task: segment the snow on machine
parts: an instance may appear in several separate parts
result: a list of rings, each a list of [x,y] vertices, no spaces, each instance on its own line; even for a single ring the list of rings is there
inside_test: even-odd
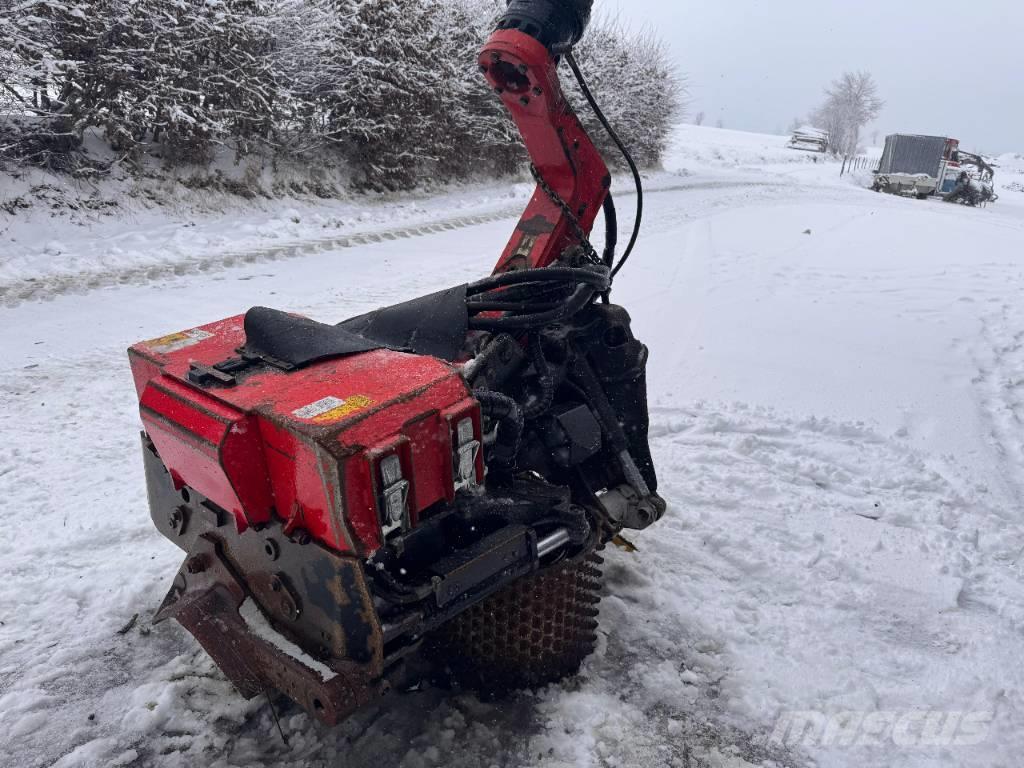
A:
[[[923,199],[937,193],[944,194],[952,190],[961,169],[958,156],[959,140],[945,137],[895,134],[887,137],[881,160],[874,176],[873,190],[914,197]]]
[[[997,201],[998,197],[994,190],[994,180],[995,166],[981,156],[976,154],[960,151],[959,159],[963,169],[957,177],[955,185],[943,197],[943,201],[963,204],[974,207]]]
[[[612,281],[636,243],[643,201],[638,172],[587,89],[571,51],[589,22],[592,0],[513,0],[479,55],[479,67],[521,131],[539,185],[490,277],[331,325],[266,307],[138,344],[128,350],[144,427],[142,446],[152,520],[160,532],[187,553],[155,620],[175,619],[191,632],[245,698],[278,690],[330,725],[391,688],[413,685],[429,673],[492,689],[549,683],[575,671],[594,646],[601,575],[599,550],[623,529],[645,529],[665,511],[649,450],[645,374],[648,349],[633,336],[627,311],[609,301]],[[627,159],[638,187],[638,211],[629,245],[616,262],[616,228],[609,170],[563,95],[556,69],[563,58],[580,82],[589,103]],[[588,236],[602,210],[607,232],[604,252],[598,255]]]

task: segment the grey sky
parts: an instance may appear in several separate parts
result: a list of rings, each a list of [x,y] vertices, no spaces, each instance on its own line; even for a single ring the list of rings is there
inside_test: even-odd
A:
[[[987,152],[1024,151],[1024,0],[718,0],[714,2],[667,0],[595,0],[596,8],[619,15],[633,29],[648,25],[668,40],[682,71],[689,75],[694,112],[705,111],[708,125],[721,118],[726,127],[765,132],[784,131],[795,116],[804,116],[820,99],[822,88],[844,70],[866,69],[874,74],[887,104],[875,128],[882,132],[918,132],[959,137],[964,147]]]

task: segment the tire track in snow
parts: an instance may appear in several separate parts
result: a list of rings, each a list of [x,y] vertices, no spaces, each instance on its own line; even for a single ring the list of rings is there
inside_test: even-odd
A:
[[[1000,489],[986,525],[979,525],[975,536],[977,548],[985,552],[995,567],[984,570],[975,583],[963,593],[961,604],[965,607],[984,611],[1009,624],[1019,633],[1024,631],[1024,600],[1008,601],[1004,595],[1018,593],[1024,577],[1024,414],[1024,321],[1014,305],[1004,304],[997,312],[982,316],[980,333],[971,350],[978,372],[972,381],[982,422],[987,429],[997,471],[990,474]]]
[[[58,275],[38,280],[22,279],[0,284],[0,306],[13,307],[28,301],[49,300],[68,293],[86,293],[100,288],[119,285],[139,285],[163,279],[210,272],[251,264],[272,262],[300,257],[320,252],[353,248],[377,243],[414,238],[516,218],[522,212],[523,204],[517,203],[493,211],[470,214],[384,229],[371,229],[319,238],[292,240],[250,249],[209,254],[163,263],[117,269],[101,272]],[[739,181],[704,181],[687,184],[673,184],[644,190],[647,196],[673,193],[762,188],[793,191],[777,182]],[[616,194],[616,200],[635,197],[635,191],[629,190]]]
[[[498,221],[513,215],[514,208],[509,207],[498,211],[448,218],[429,223],[403,226],[385,230],[368,230],[308,240],[294,240],[243,251],[230,251],[160,264],[152,264],[97,273],[64,275],[42,280],[19,280],[0,287],[0,303],[11,307],[27,301],[54,298],[67,293],[84,293],[103,287],[126,284],[137,285],[168,278],[214,271],[250,264],[280,261],[329,250],[336,250],[433,234]]]
[[[1011,549],[999,540],[990,508],[955,476],[900,439],[884,436],[865,424],[815,418],[793,419],[767,409],[737,404],[719,407],[698,403],[686,408],[653,406],[651,413],[652,449],[660,478],[659,489],[672,505],[656,536],[640,539],[642,572],[648,580],[636,598],[666,602],[661,615],[689,618],[687,631],[716,639],[723,649],[716,701],[738,718],[761,719],[792,710],[833,714],[850,709],[881,710],[944,707],[952,700],[990,706],[985,696],[1021,684],[1005,679],[1011,665],[1021,680],[1015,658],[1022,621],[1010,595],[1021,596],[1020,580],[998,560]],[[877,748],[812,750],[821,765],[890,765],[893,745]],[[993,726],[992,741],[1017,739],[1020,702],[1000,703],[1003,718]],[[923,677],[942,674],[945,687],[934,691],[915,685]],[[657,637],[673,637],[672,632],[645,624],[638,631]],[[991,644],[971,642],[983,626]],[[945,765],[950,755],[929,754]]]
[[[997,314],[982,317],[980,339],[983,344],[973,352],[978,373],[973,382],[979,392],[979,404],[988,427],[992,443],[1001,465],[1000,477],[1004,480],[1005,489],[1018,506],[1024,498],[1024,326],[1013,317],[1013,308],[1005,304]]]

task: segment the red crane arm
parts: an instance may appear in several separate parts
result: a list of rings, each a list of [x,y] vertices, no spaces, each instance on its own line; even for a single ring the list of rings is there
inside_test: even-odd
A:
[[[479,63],[488,83],[502,99],[519,129],[533,165],[543,181],[567,207],[560,206],[540,184],[536,189],[495,269],[495,273],[549,266],[568,248],[580,242],[580,231],[588,236],[610,188],[610,177],[606,164],[566,99],[558,77],[556,57],[537,39],[514,28],[494,32],[480,52]],[[579,230],[574,226],[571,216],[578,220]]]

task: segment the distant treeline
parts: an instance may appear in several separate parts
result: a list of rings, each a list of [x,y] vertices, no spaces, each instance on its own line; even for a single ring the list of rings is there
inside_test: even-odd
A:
[[[208,166],[223,148],[236,157],[332,157],[348,168],[355,188],[394,190],[438,180],[507,173],[523,160],[518,135],[496,96],[488,91],[476,65],[476,54],[504,3],[479,0],[0,0],[0,158],[84,175],[102,174],[111,161],[100,162],[82,151],[84,137],[100,135],[117,163],[141,169],[146,158],[157,158],[165,166]],[[596,22],[576,53],[609,117],[644,165],[660,161],[672,121],[678,116],[683,89],[662,43],[649,34],[633,34],[612,22]],[[596,140],[605,140],[574,87],[567,87]]]

